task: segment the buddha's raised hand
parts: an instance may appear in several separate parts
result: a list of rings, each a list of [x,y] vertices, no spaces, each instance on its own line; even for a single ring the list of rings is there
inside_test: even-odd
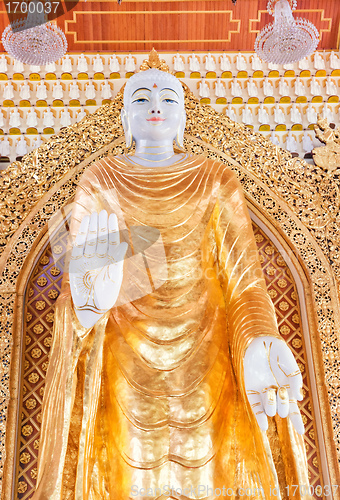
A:
[[[261,429],[266,431],[268,427],[268,421],[267,416],[273,416],[277,413],[282,418],[289,416],[294,427],[299,434],[304,434],[304,427],[296,400],[302,400],[302,375],[291,351],[284,341],[270,336],[263,336],[252,341],[246,351],[244,359],[244,370],[245,388],[249,402]]]
[[[79,230],[73,247],[69,269],[71,293],[77,317],[82,326],[90,328],[110,309],[115,305],[120,289],[123,276],[123,264],[128,245],[120,242],[117,218],[115,214],[108,215],[104,209],[99,215],[95,212],[90,216],[86,216],[82,219]]]

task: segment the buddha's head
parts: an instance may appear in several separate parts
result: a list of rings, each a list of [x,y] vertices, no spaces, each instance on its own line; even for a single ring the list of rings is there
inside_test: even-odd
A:
[[[184,95],[182,86],[179,80],[174,76],[168,73],[155,69],[151,69],[134,74],[127,82],[124,91],[124,107],[121,115],[126,141],[127,147],[131,146],[134,139],[137,145],[143,141],[155,143],[161,145],[175,140],[177,145],[182,148],[185,123],[186,118],[184,104]]]

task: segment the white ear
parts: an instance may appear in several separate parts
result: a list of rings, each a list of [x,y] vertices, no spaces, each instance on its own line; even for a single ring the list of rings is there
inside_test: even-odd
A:
[[[180,122],[175,140],[176,144],[179,148],[183,150],[184,148],[183,143],[185,126],[186,122],[186,114],[185,110],[183,110]]]
[[[125,108],[122,108],[121,113],[121,118],[125,136],[126,145],[128,149],[130,149],[132,145],[132,141],[133,139],[132,135],[129,121],[127,112],[126,112]]]

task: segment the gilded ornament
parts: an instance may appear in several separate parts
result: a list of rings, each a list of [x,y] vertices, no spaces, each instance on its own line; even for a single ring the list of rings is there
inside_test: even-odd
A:
[[[39,324],[36,324],[33,328],[34,333],[39,334],[41,334],[44,330],[44,328],[42,324],[38,323]],[[41,310],[44,309],[45,306],[41,308]],[[36,307],[38,310],[40,309],[36,306]],[[45,305],[45,302],[44,303]]]
[[[52,337],[50,336],[48,337],[46,337],[43,342],[46,347],[50,347],[52,344]]]
[[[24,453],[21,453],[19,460],[21,463],[25,464],[29,463],[30,459],[31,459],[31,455],[27,452],[22,452]]]
[[[34,481],[37,477],[37,468],[35,467],[36,468],[32,468],[30,472],[31,477]]]
[[[305,368],[304,364],[299,361],[297,363],[302,374],[303,372],[304,374]]]
[[[42,277],[38,278],[37,283],[40,287],[42,287],[46,285],[47,284],[47,280],[44,276],[40,276]]]
[[[60,269],[56,267],[52,267],[50,271],[51,275],[54,276],[54,277],[59,275],[60,273]]]
[[[315,432],[313,427],[309,430],[308,434],[310,438],[314,440],[315,438]]]
[[[265,249],[265,253],[268,255],[272,255],[274,252],[274,248],[271,246],[267,246]]]
[[[329,125],[328,121],[325,119],[319,119],[316,126],[314,126],[315,134],[319,141],[326,145],[313,149],[313,158],[315,163],[329,174],[335,173],[340,164],[340,127],[334,130]]]
[[[282,311],[287,311],[289,308],[289,304],[285,301],[281,301],[279,304],[279,309]]]
[[[45,318],[48,323],[53,323],[54,319],[54,314],[55,313],[51,312],[47,314]]]
[[[295,301],[297,300],[298,296],[297,297],[297,293],[294,289],[294,291],[292,291],[291,295],[291,299]],[[294,319],[293,320],[294,322]]]
[[[280,333],[283,335],[287,335],[289,334],[291,330],[290,329],[287,325],[282,325],[280,328]]]
[[[30,288],[28,295],[30,297],[32,297],[34,293],[34,292],[33,288]]]
[[[23,481],[20,481],[18,484],[18,493],[21,494],[25,493],[27,491],[27,487],[28,487],[27,483]]]
[[[48,293],[48,297],[53,300],[57,298],[59,296],[59,292],[55,289],[51,289]]]
[[[43,363],[42,363],[41,367],[43,371],[47,371],[48,365],[48,361]]]
[[[282,256],[280,254],[276,261],[279,266],[281,266],[281,267],[286,265],[284,260]]]
[[[26,335],[25,338],[25,344],[28,345],[30,344],[32,340],[30,336],[28,335]]]
[[[28,378],[28,381],[33,384],[37,383],[40,378],[40,376],[35,372],[34,372],[30,374]]]
[[[40,424],[42,420],[42,413],[40,412],[37,416],[37,420]]]
[[[39,393],[42,398],[44,395],[45,387],[43,386],[39,389]]]
[[[272,266],[271,266],[266,269],[266,273],[270,276],[273,276],[274,275],[276,271],[274,267]]]
[[[314,466],[314,467],[318,468],[319,466],[318,460],[316,456],[315,456],[312,461],[312,462]]]
[[[142,65],[140,66],[140,70],[143,71],[153,68],[161,70],[161,71],[170,72],[169,68],[165,61],[160,59],[158,54],[156,50],[153,48],[149,55],[149,58],[143,61]]]
[[[258,234],[255,235],[255,241],[258,243],[262,242],[264,238],[263,237],[262,235],[258,233]]]
[[[30,362],[27,360],[25,360],[24,365],[24,369],[25,371],[29,369],[28,368],[30,367]]]
[[[28,410],[31,410],[35,408],[37,404],[37,402],[34,398],[30,398],[26,401],[25,405]]]
[[[60,255],[63,251],[63,247],[60,245],[57,245],[53,246],[53,253],[57,255]]]
[[[40,441],[39,439],[36,439],[33,444],[34,449],[38,450],[39,449]]]
[[[45,301],[41,300],[40,300],[35,303],[35,308],[40,311],[44,309],[46,305]]]
[[[32,314],[29,312],[27,312],[26,317],[26,321],[29,322],[30,322],[32,318]]]
[[[28,424],[22,427],[22,434],[26,437],[31,435],[33,431],[33,427],[30,425]]]
[[[286,288],[288,283],[287,282],[286,280],[282,278],[283,279],[279,279],[277,283],[280,288]]]
[[[299,348],[302,346],[302,341],[300,339],[296,338],[294,338],[292,342],[293,347],[298,349]]]
[[[40,260],[40,264],[44,265],[44,266],[48,264],[49,262],[49,257],[46,255],[44,255]]]
[[[278,294],[276,290],[274,289],[270,289],[268,292],[270,297],[273,299],[277,297]]]
[[[42,353],[42,352],[40,348],[35,348],[31,350],[31,356],[36,359],[40,357]]]

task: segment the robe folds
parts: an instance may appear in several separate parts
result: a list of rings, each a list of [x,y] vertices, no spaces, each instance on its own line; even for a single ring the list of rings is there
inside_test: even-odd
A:
[[[86,170],[77,189],[70,230],[73,242],[83,216],[103,210],[117,215],[121,237],[129,246],[124,262],[122,286],[115,306],[100,318],[92,329],[82,328],[74,312],[67,273],[56,306],[53,340],[45,390],[37,488],[32,500],[123,500],[217,498],[281,498],[285,498],[285,487],[294,484],[309,484],[303,438],[296,433],[288,419],[273,418],[267,433],[260,430],[246,397],[243,376],[243,357],[248,344],[258,336],[271,335],[279,338],[273,305],[267,293],[245,200],[237,178],[227,165],[200,156],[188,155],[170,167],[148,168],[135,164],[132,157],[121,155],[100,160]]]

